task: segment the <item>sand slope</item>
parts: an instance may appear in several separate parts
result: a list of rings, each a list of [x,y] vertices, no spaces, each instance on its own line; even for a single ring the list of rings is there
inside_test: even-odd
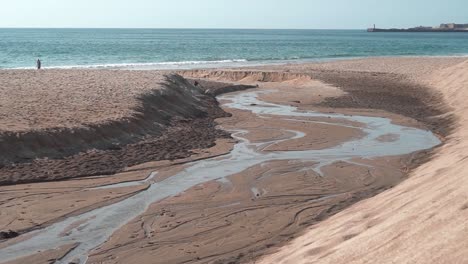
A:
[[[438,149],[434,159],[414,171],[409,179],[398,186],[373,198],[364,201],[311,228],[305,234],[281,249],[278,253],[265,257],[260,263],[436,263],[468,263],[468,180],[467,173],[468,163],[466,150],[468,146],[468,90],[468,60],[457,65],[432,73],[424,82],[443,94],[448,104],[453,108],[452,112],[458,120],[458,125],[453,134],[448,137],[445,145]]]
[[[127,167],[148,161],[181,158],[190,156],[190,149],[205,148],[213,145],[217,137],[229,137],[228,133],[216,129],[214,119],[228,115],[218,105],[214,97],[206,94],[202,88],[194,86],[180,76],[171,74],[163,75],[157,72],[129,71],[55,70],[51,71],[0,71],[0,91],[4,93],[0,101],[0,185],[5,184],[58,180],[81,177],[113,174]],[[16,121],[17,127],[8,126]]]

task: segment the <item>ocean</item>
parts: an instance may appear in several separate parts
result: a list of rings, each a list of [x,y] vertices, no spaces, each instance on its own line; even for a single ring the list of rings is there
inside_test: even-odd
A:
[[[223,67],[301,62],[373,56],[451,56],[468,55],[468,33],[369,33],[364,30],[252,30],[230,29],[0,29],[0,69],[19,68],[34,68],[37,57],[41,59],[44,68],[121,68],[144,69],[177,69],[211,67]]]

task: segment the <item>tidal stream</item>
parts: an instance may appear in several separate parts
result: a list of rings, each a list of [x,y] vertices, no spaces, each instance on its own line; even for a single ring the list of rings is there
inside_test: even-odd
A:
[[[365,135],[336,146],[320,150],[288,151],[257,151],[279,142],[304,137],[305,133],[298,131],[284,130],[285,134],[292,136],[268,142],[252,143],[242,136],[249,132],[245,130],[233,131],[233,137],[239,140],[230,153],[222,157],[198,161],[187,164],[183,171],[162,181],[155,183],[153,179],[157,172],[150,175],[146,180],[123,185],[105,186],[100,188],[114,188],[151,183],[148,189],[122,201],[76,216],[71,217],[40,230],[29,233],[29,238],[5,248],[0,249],[0,263],[5,262],[51,249],[55,249],[65,245],[76,244],[78,245],[57,263],[86,263],[89,252],[107,241],[115,231],[146,211],[150,205],[161,200],[178,194],[196,185],[213,180],[219,180],[234,174],[239,173],[253,166],[272,161],[285,160],[310,161],[315,162],[316,166],[311,168],[321,175],[320,168],[338,161],[350,161],[354,158],[368,158],[401,155],[435,147],[441,143],[431,132],[419,129],[392,124],[390,119],[377,117],[349,116],[338,114],[327,114],[309,111],[300,111],[294,107],[265,102],[258,99],[259,92],[244,92],[218,97],[224,101],[228,101],[224,107],[251,111],[259,116],[269,118],[271,117],[292,120],[312,122],[331,125],[339,129],[344,126],[362,130]],[[322,117],[351,121],[362,125],[355,127],[334,122],[301,120],[301,118]],[[378,139],[389,134],[394,135],[393,140],[387,142]],[[62,234],[67,230],[67,236]]]

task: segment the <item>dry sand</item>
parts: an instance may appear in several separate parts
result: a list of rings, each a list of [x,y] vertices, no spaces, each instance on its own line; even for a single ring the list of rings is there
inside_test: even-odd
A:
[[[0,99],[0,131],[6,131],[23,132],[33,130],[64,128],[71,128],[103,123],[128,118],[138,113],[137,109],[142,107],[142,102],[139,98],[156,90],[160,89],[165,79],[162,75],[154,72],[120,71],[64,70],[46,70],[42,71],[28,70],[1,70],[0,75],[0,90],[2,95]]]

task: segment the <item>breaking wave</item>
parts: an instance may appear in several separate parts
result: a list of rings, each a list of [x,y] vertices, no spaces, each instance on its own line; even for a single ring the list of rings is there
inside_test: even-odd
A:
[[[225,60],[203,61],[189,61],[167,62],[162,62],[140,63],[115,63],[101,64],[79,65],[64,65],[58,66],[42,67],[45,69],[111,69],[134,68],[138,69],[141,68],[150,68],[161,69],[168,68],[168,69],[185,67],[207,65],[205,66],[224,64],[239,64],[249,62],[245,59],[232,59],[230,60]],[[34,69],[34,67],[19,67],[13,69]]]

